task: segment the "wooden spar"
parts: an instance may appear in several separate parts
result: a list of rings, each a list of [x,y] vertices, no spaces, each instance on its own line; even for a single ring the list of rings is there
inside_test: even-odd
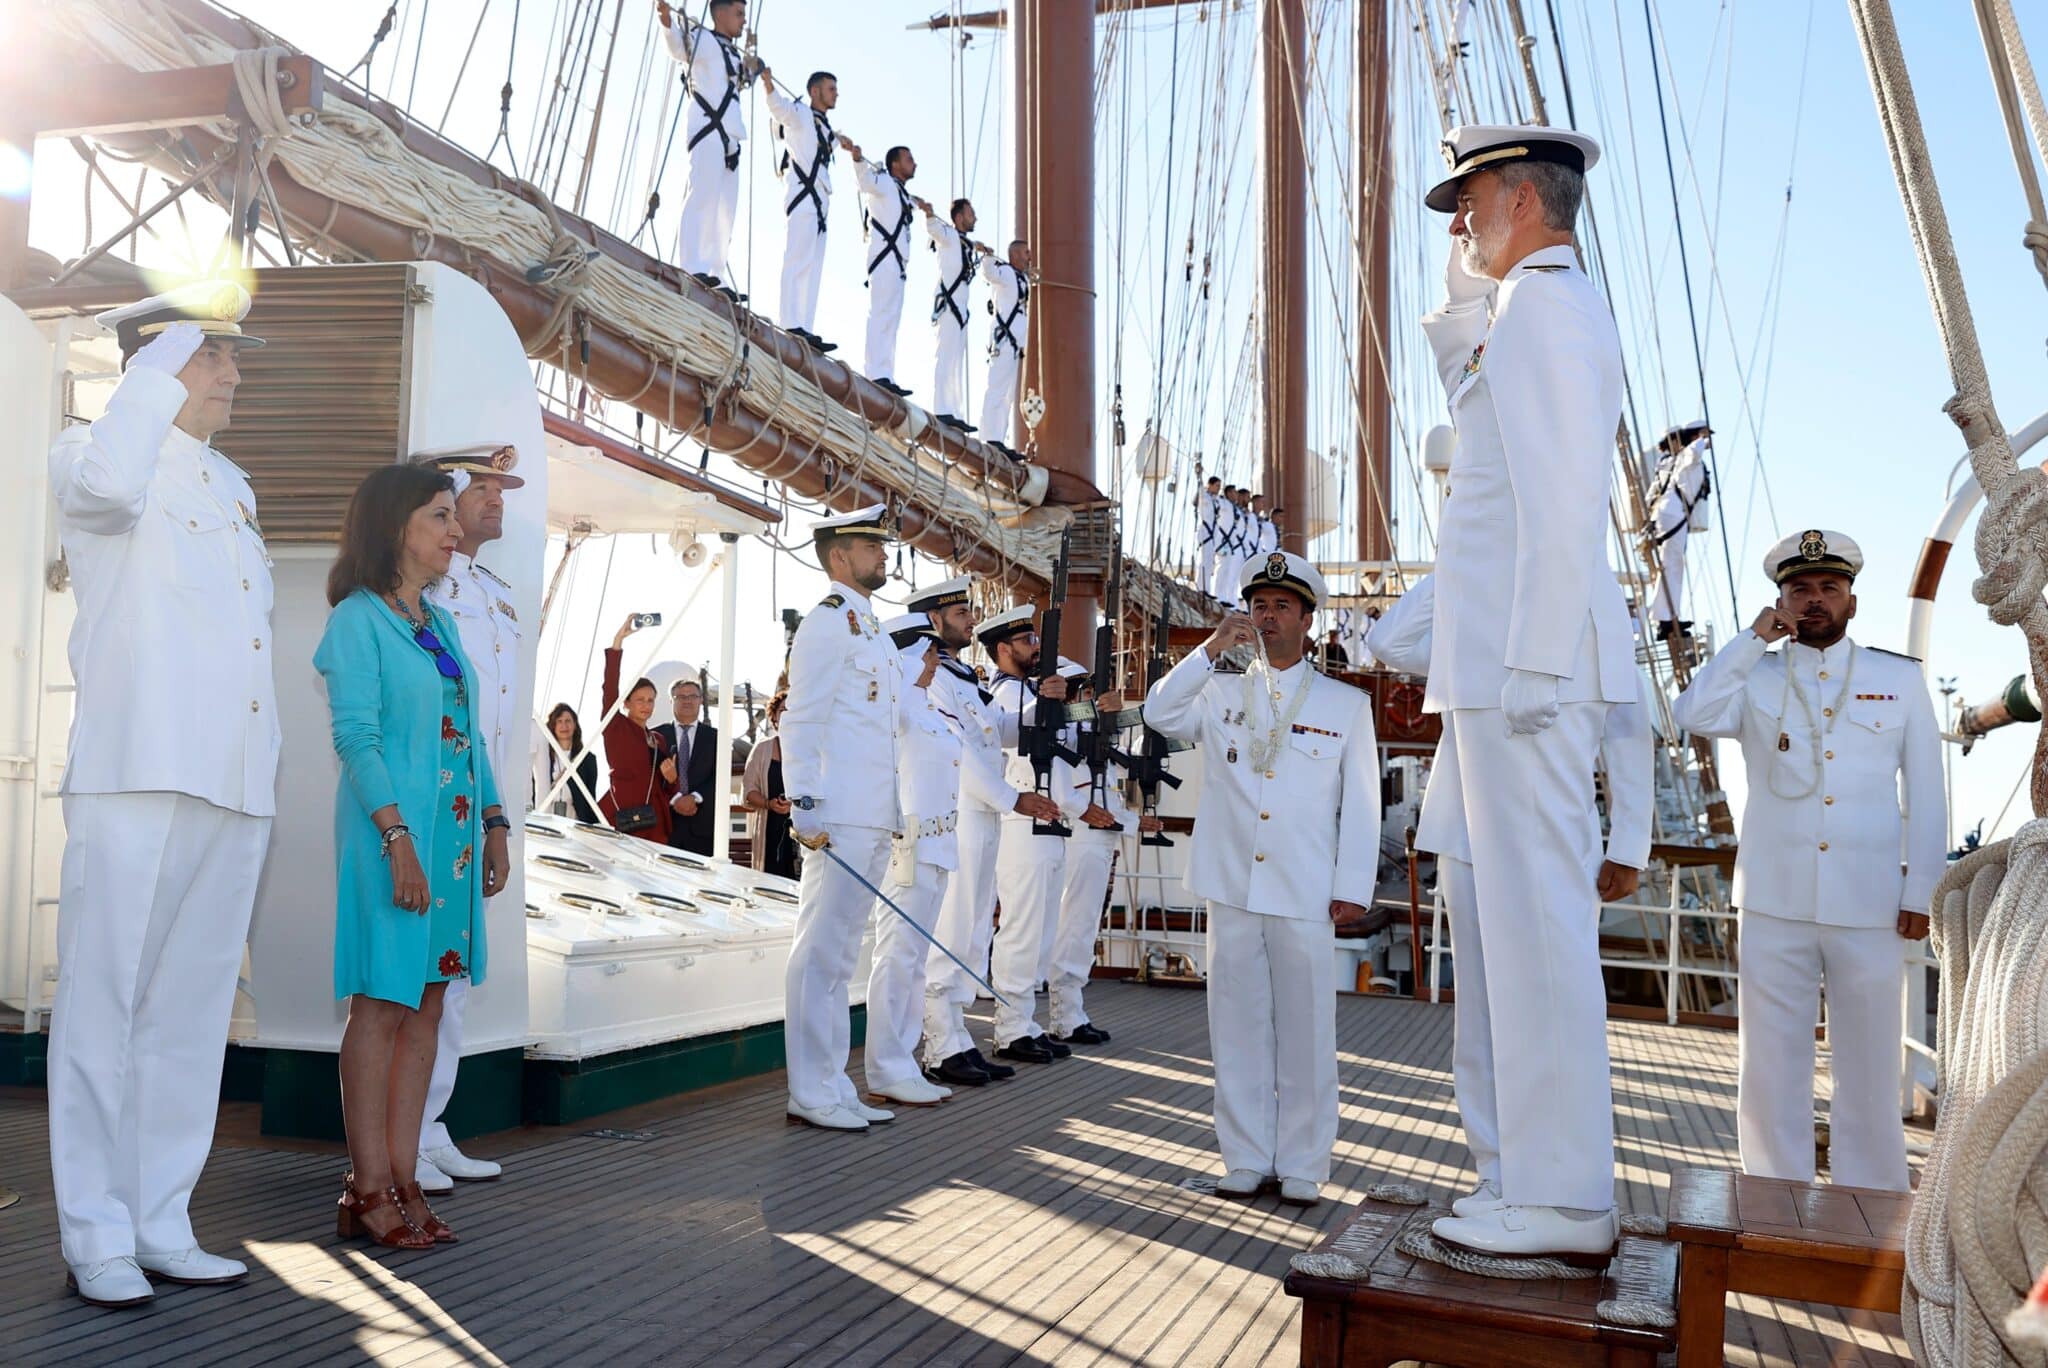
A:
[[[1360,0],[1356,81],[1356,108],[1359,250],[1356,354],[1357,436],[1357,555],[1361,561],[1391,561],[1396,554],[1391,535],[1393,454],[1391,447],[1392,392],[1388,382],[1393,175],[1390,143],[1391,57],[1387,0]]]
[[[950,14],[933,15],[929,20],[915,22],[905,26],[912,31],[937,31],[949,28],[1003,28],[1009,25],[1009,12],[1005,10],[984,10],[955,17]],[[1095,0],[1094,13],[1099,16],[1197,3],[1197,0]],[[1241,6],[1245,0],[1226,0],[1233,7]],[[1066,0],[1065,8],[1073,5],[1073,0]]]
[[[1045,401],[1045,417],[1032,434],[1036,460],[1053,474],[1053,494],[1064,502],[1082,502],[1094,495],[1096,382],[1095,335],[1094,129],[1092,99],[1095,45],[1093,9],[1065,0],[1017,0],[1016,51],[1017,222],[1036,253],[1041,283],[1032,293],[1029,343],[1019,377],[1019,399],[1036,391]],[[1060,641],[1045,646],[1091,666],[1098,599],[1078,589],[1067,600]]]
[[[1306,80],[1306,0],[1265,0],[1261,26],[1261,51],[1265,155],[1263,159],[1264,291],[1263,375],[1264,383],[1264,484],[1270,507],[1286,510],[1283,548],[1298,553],[1306,552],[1308,435],[1307,426],[1307,384],[1306,155],[1303,136]]]

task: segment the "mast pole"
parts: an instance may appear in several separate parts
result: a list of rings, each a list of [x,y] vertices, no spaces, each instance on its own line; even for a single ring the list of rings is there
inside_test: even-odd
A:
[[[1095,138],[1092,101],[1095,55],[1094,6],[1065,0],[1019,0],[1014,9],[1016,79],[1016,234],[1032,243],[1040,276],[1030,299],[1030,338],[1020,371],[1019,400],[1035,392],[1043,398],[1046,414],[1035,430],[1021,428],[1036,445],[1035,460],[1051,475],[1049,501],[1096,498],[1095,406],[1096,402],[1094,184]],[[1082,663],[1091,663],[1099,591],[1084,583],[1066,602],[1060,643],[1045,643]]]
[[[1396,554],[1391,534],[1392,516],[1391,390],[1388,382],[1390,281],[1392,168],[1389,145],[1391,80],[1387,0],[1360,0],[1359,10],[1356,112],[1358,199],[1357,221],[1362,227],[1357,275],[1358,298],[1357,321],[1357,548],[1361,561],[1393,560]]]
[[[1303,140],[1306,72],[1306,0],[1264,0],[1261,42],[1264,140],[1263,219],[1265,240],[1263,366],[1265,401],[1264,482],[1272,506],[1286,509],[1288,525],[1281,542],[1285,550],[1306,553],[1308,440],[1307,409],[1306,151]]]

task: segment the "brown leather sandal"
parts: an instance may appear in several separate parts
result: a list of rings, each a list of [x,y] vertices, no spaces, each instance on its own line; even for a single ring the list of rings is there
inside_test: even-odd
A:
[[[356,1190],[351,1172],[344,1179],[344,1191],[337,1204],[337,1235],[342,1239],[365,1238],[383,1247],[415,1250],[430,1248],[436,1243],[434,1237],[411,1223],[405,1216],[396,1189],[389,1187],[366,1195]],[[396,1208],[400,1217],[400,1223],[380,1236],[363,1219],[369,1214],[386,1207]]]
[[[414,1182],[397,1186],[394,1190],[399,1201],[408,1205],[416,1203],[426,1211],[425,1219],[416,1223],[416,1228],[431,1236],[434,1242],[451,1244],[459,1242],[459,1238],[453,1230],[433,1212],[418,1184]]]

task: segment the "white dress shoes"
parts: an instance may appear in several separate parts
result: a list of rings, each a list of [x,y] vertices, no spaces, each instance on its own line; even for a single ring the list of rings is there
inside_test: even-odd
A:
[[[894,1120],[894,1114],[886,1109],[872,1107],[857,1101],[846,1105],[845,1109],[851,1111],[869,1124],[886,1124]]]
[[[1579,1266],[1604,1268],[1615,1251],[1619,1233],[1618,1218],[1613,1209],[1589,1215],[1573,1215],[1558,1207],[1502,1205],[1474,1216],[1440,1218],[1433,1223],[1432,1230],[1444,1242],[1476,1253],[1509,1258],[1554,1258]]]
[[[789,1124],[800,1124],[828,1130],[852,1132],[864,1132],[870,1127],[865,1117],[849,1108],[836,1103],[821,1107],[806,1107],[792,1100],[787,1103],[786,1114]]]
[[[146,1276],[175,1283],[193,1285],[214,1285],[240,1281],[248,1275],[248,1267],[240,1261],[211,1254],[196,1246],[180,1251],[156,1254],[137,1252],[135,1262]]]
[[[112,1308],[135,1306],[150,1302],[154,1295],[153,1288],[133,1257],[124,1256],[92,1263],[69,1265],[67,1281],[82,1299],[94,1305]]]
[[[926,1107],[937,1106],[951,1096],[951,1090],[919,1078],[912,1078],[901,1082],[869,1087],[869,1092],[875,1099],[913,1107]]]
[[[1321,1201],[1319,1184],[1305,1179],[1287,1178],[1281,1181],[1279,1198],[1283,1203],[1303,1207],[1312,1207]]]
[[[424,1156],[435,1167],[450,1178],[459,1181],[490,1181],[499,1178],[503,1167],[494,1161],[473,1158],[463,1154],[453,1143],[423,1151]]]
[[[1223,1197],[1240,1199],[1255,1196],[1268,1180],[1267,1176],[1254,1170],[1241,1168],[1231,1170],[1217,1182],[1217,1194]]]
[[[1503,1204],[1501,1191],[1497,1183],[1489,1180],[1482,1182],[1474,1192],[1455,1200],[1450,1208],[1456,1217],[1470,1217],[1482,1215]]]
[[[414,1180],[424,1193],[441,1194],[452,1192],[455,1180],[431,1161],[423,1150],[416,1156]]]

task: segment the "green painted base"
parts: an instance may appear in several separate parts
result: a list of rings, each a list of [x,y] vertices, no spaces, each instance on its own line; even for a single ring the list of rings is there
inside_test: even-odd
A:
[[[44,1032],[29,1033],[18,1030],[0,1032],[0,1086],[43,1087],[48,1082],[46,1068],[48,1037]]]
[[[608,1112],[781,1069],[786,1065],[783,1023],[775,1023],[574,1061],[529,1060],[526,1064],[525,1114],[529,1124],[572,1124]],[[865,1043],[865,1008],[852,1008],[852,1044]]]
[[[262,1133],[273,1136],[341,1141],[344,1137],[336,1056],[330,1053],[275,1049],[263,1051],[260,1097]],[[517,1047],[465,1057],[458,1072],[456,1086],[443,1119],[457,1140],[521,1125],[520,1101],[523,1051]]]

